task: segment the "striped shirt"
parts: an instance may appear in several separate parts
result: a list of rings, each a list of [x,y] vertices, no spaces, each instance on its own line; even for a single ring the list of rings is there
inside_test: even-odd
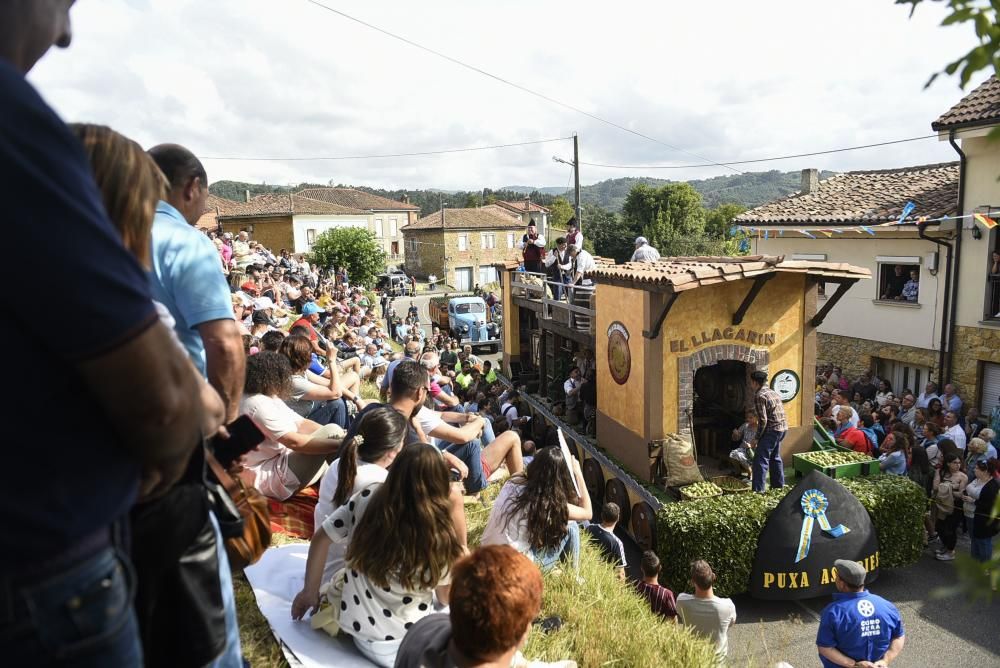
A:
[[[677,616],[676,604],[674,596],[671,590],[658,584],[649,584],[641,581],[637,581],[636,586],[638,593],[646,598],[650,605],[653,613],[659,615],[665,619],[670,620]]]
[[[755,409],[758,420],[757,437],[758,443],[763,434],[768,431],[777,432],[784,432],[788,430],[788,425],[781,398],[774,390],[766,386],[762,386],[755,395]]]

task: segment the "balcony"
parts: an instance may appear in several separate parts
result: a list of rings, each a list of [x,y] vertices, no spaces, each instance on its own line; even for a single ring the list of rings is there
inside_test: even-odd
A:
[[[987,282],[985,298],[984,322],[995,325],[1000,325],[1000,274],[990,274],[987,278]]]
[[[540,305],[539,318],[543,321],[550,321],[566,327],[572,330],[593,336],[593,329],[595,318],[594,296],[596,287],[592,286],[570,286],[549,280],[546,274],[519,271],[511,273],[511,282],[513,296]]]

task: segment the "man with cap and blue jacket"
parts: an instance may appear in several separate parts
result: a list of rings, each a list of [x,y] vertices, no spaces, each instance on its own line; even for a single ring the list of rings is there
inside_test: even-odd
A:
[[[865,590],[864,585],[867,573],[864,567],[858,562],[840,559],[835,561],[837,590],[833,602],[826,606],[822,613],[816,642],[821,662],[825,668],[841,667],[850,668],[885,668],[901,653],[905,641],[904,628],[900,613],[892,603]]]

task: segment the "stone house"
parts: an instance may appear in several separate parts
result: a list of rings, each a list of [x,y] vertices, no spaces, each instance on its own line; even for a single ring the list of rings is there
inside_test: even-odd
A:
[[[472,290],[475,286],[496,282],[498,278],[495,265],[520,258],[521,253],[517,247],[526,226],[518,218],[489,207],[461,209],[445,209],[422,218],[402,229],[405,241],[406,273],[425,279],[431,275],[460,291]]]
[[[337,227],[364,227],[370,230],[384,251],[390,264],[402,265],[404,261],[402,227],[418,218],[419,207],[350,188],[312,188],[293,193],[255,196],[251,198],[248,193],[244,202],[222,201],[217,216],[225,231],[248,230],[253,238],[276,252],[283,248],[295,253],[308,253],[316,237],[324,231]]]
[[[751,252],[799,259],[844,262],[870,269],[874,280],[860,282],[841,294],[820,284],[820,300],[841,300],[837,311],[819,327],[818,361],[839,364],[850,376],[869,369],[892,382],[894,390],[920,390],[927,380],[956,383],[967,407],[973,405],[988,413],[1000,398],[1000,274],[992,273],[991,254],[1000,250],[998,232],[971,217],[978,212],[992,219],[1000,217],[1000,142],[989,142],[985,136],[1000,123],[1000,80],[993,76],[932,123],[941,141],[949,141],[959,159],[953,163],[849,173],[819,181],[816,170],[804,170],[801,192],[750,210],[733,221],[751,229]],[[912,300],[896,298],[897,272],[917,278],[919,287]],[[916,206],[902,224],[896,224],[909,201]]]
[[[538,228],[542,230],[546,230],[548,225],[548,219],[549,209],[532,202],[527,198],[520,202],[497,200],[488,206],[496,207],[518,218],[522,223],[525,228],[529,220],[535,223]]]

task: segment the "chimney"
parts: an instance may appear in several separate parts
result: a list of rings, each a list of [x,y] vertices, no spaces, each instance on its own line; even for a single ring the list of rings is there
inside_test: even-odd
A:
[[[245,189],[245,203],[249,203],[251,198],[249,189]]]
[[[803,169],[801,173],[801,194],[809,194],[817,191],[819,187],[818,169]]]

